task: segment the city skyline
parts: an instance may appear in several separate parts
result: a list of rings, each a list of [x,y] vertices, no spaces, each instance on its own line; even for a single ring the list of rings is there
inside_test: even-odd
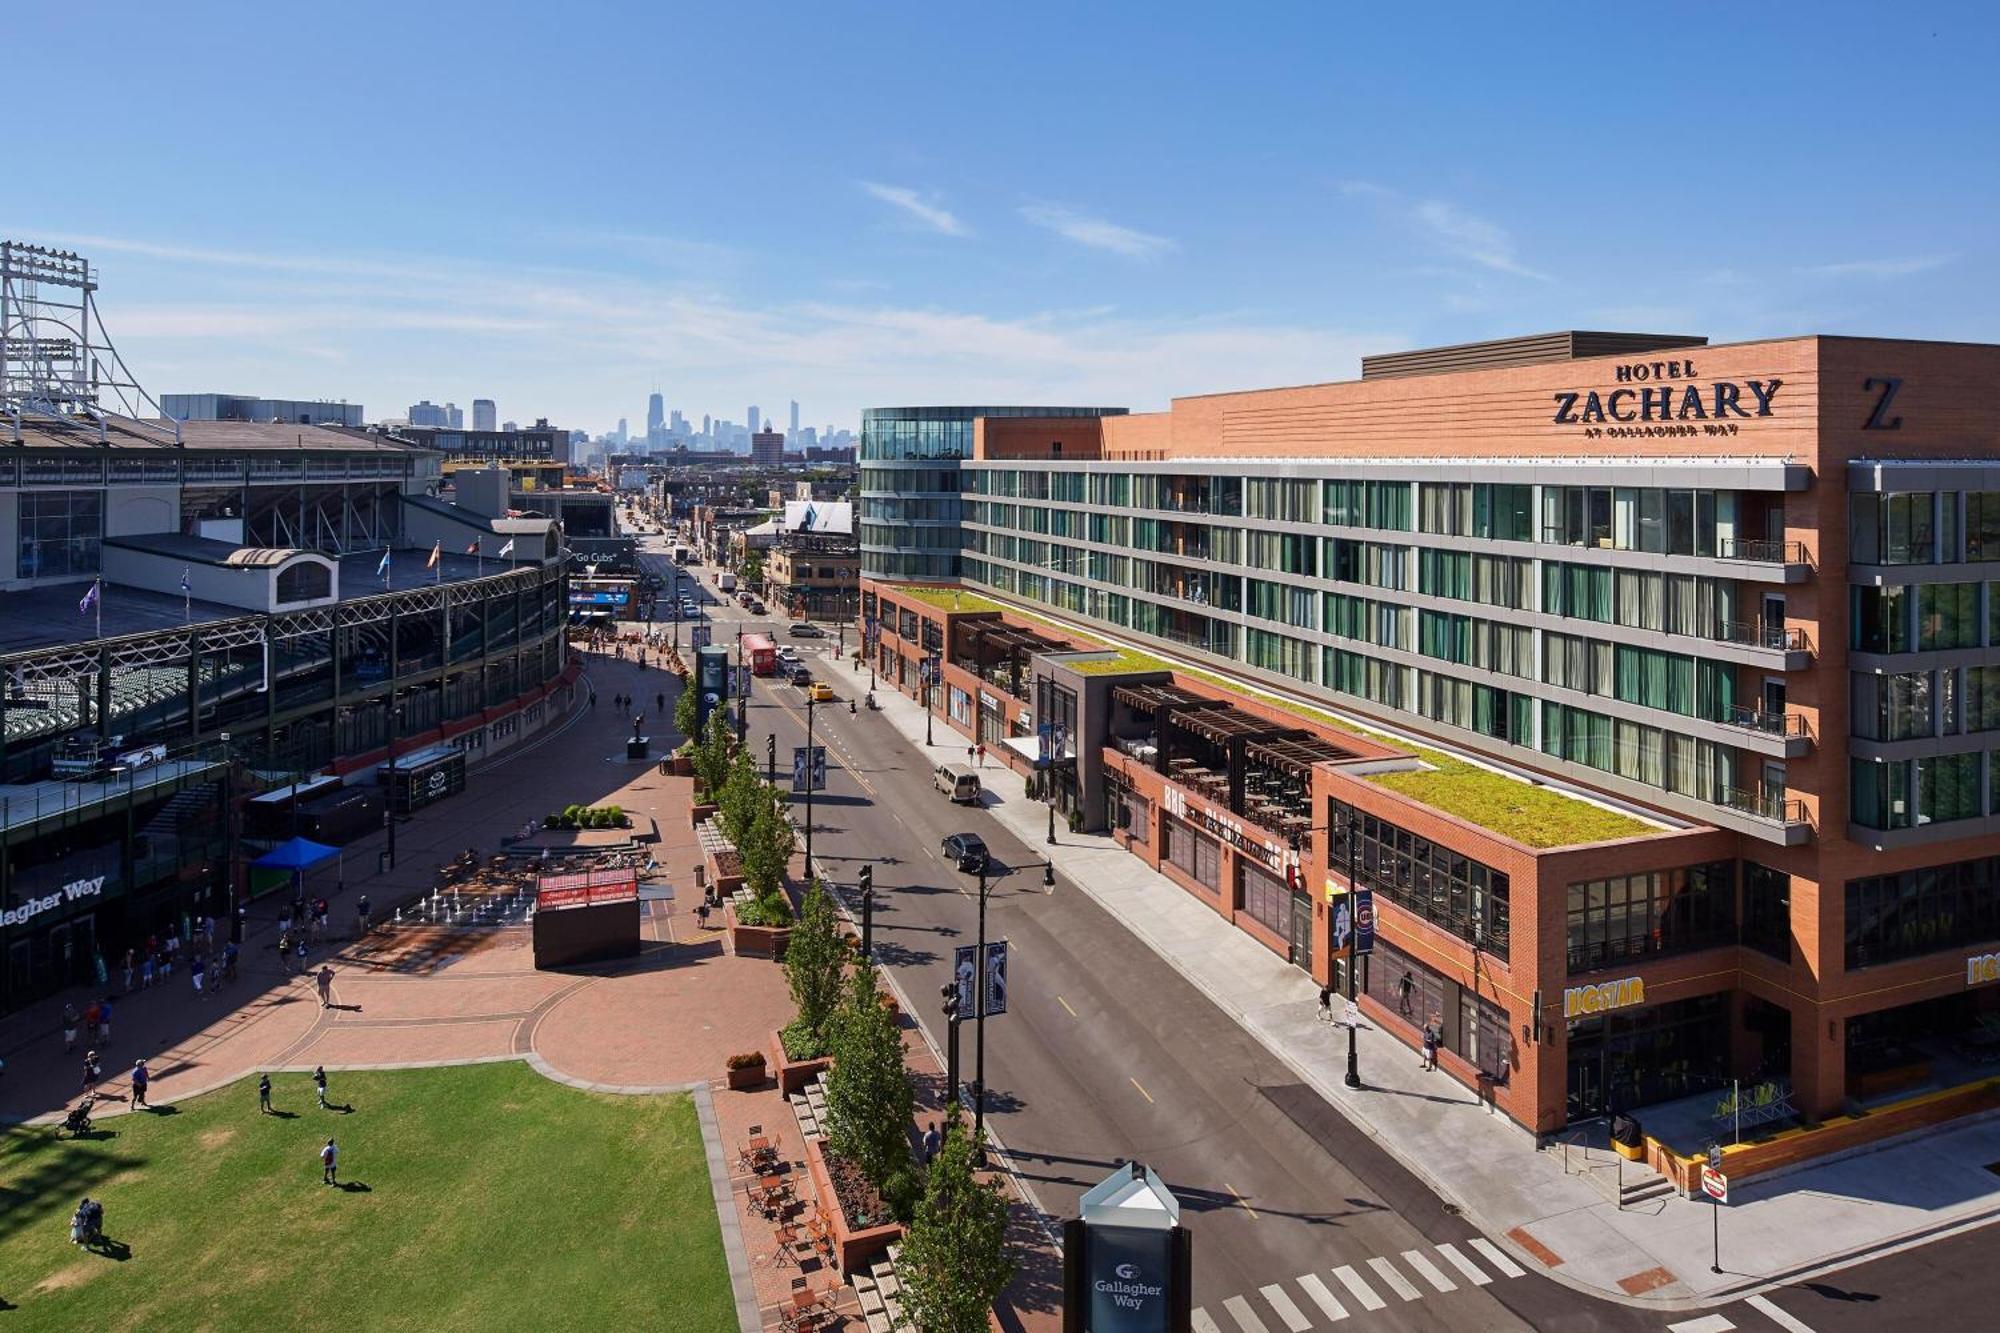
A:
[[[1977,9],[1886,29],[1858,45],[1763,10],[1732,17],[1732,39],[1704,51],[1699,72],[1662,58],[1620,71],[1621,96],[1666,109],[1659,134],[1577,111],[1572,80],[1517,77],[1549,62],[1543,36],[1504,12],[1465,9],[1440,44],[1427,16],[1294,10],[1248,26],[1205,10],[1168,10],[1137,34],[1114,15],[1025,6],[971,32],[944,15],[610,11],[582,29],[536,12],[470,21],[463,5],[283,20],[278,33],[344,73],[341,121],[238,39],[210,3],[168,13],[121,6],[116,22],[56,8],[22,14],[16,36],[30,49],[88,45],[94,92],[80,126],[118,192],[47,192],[4,209],[5,234],[87,253],[103,272],[106,321],[153,393],[228,390],[404,406],[456,384],[600,435],[658,382],[701,402],[810,402],[815,418],[853,426],[866,406],[972,401],[1110,402],[1151,411],[1174,395],[1353,377],[1360,354],[1569,326],[1702,333],[1719,342],[1818,332],[1990,339],[1991,102],[1977,95],[1996,45],[1996,19]],[[413,67],[531,67],[552,49],[589,74],[592,96],[552,106],[503,98],[412,122],[388,95]],[[688,59],[670,100],[658,97],[652,52],[766,50],[762,75],[783,87],[882,64],[934,70],[953,95],[914,103],[905,88],[859,80],[839,99],[745,105],[728,61]],[[311,162],[337,152],[365,162],[368,208],[321,190],[309,211],[284,192],[185,189],[247,160]],[[750,160],[781,174],[786,207],[716,207],[703,195]],[[433,184],[440,161],[467,178],[524,181],[539,197],[594,201],[552,214]],[[1660,36],[1653,14],[1594,13],[1592,40],[1606,50],[1645,48]],[[12,73],[27,106],[55,105],[68,90],[58,62],[28,61]],[[161,106],[147,80],[162,58],[218,71]],[[1027,68],[1062,93],[1018,114],[993,115]],[[1248,79],[1263,95],[1216,105],[1183,90]],[[1718,177],[1677,144],[1734,144]],[[1893,193],[1861,185],[1878,161],[1897,163]],[[1826,88],[1868,86],[1870,98],[1828,102]],[[1422,47],[1432,76],[1413,81],[1406,52]],[[135,194],[172,201],[139,215],[123,203]],[[1642,204],[1621,196],[1645,173]],[[638,143],[649,169],[629,179]]]

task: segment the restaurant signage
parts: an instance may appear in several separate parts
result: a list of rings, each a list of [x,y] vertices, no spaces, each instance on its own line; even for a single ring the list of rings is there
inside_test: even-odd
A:
[[[1282,872],[1284,868],[1284,849],[1274,842],[1260,842],[1239,823],[1223,813],[1189,801],[1181,789],[1170,783],[1164,787],[1163,806],[1168,813],[1211,834],[1240,852],[1254,857],[1276,871]]]
[[[1573,1019],[1612,1010],[1644,1004],[1646,999],[1643,979],[1636,976],[1614,981],[1569,988],[1564,991],[1563,1006],[1565,1019]]]
[[[24,925],[36,917],[53,910],[65,902],[100,895],[107,877],[101,875],[89,878],[76,880],[64,885],[56,892],[45,896],[28,898],[18,906],[0,911],[0,928]]]
[[[538,913],[634,900],[637,896],[637,873],[633,869],[609,869],[539,877],[537,884],[536,906]]]

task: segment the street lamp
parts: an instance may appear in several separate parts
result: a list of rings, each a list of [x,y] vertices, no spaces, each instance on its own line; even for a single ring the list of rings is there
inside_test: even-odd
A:
[[[1351,1007],[1357,998],[1358,926],[1355,911],[1359,890],[1357,875],[1358,816],[1350,809],[1346,818],[1346,872],[1348,884],[1346,909],[1349,913],[1345,965],[1345,997]],[[1356,1023],[1346,1023],[1348,1032],[1346,1067],[1343,1082],[1350,1090],[1364,1087],[1359,1073]],[[1295,833],[1289,837],[1294,866],[1302,863],[1303,834]],[[1336,825],[1330,821],[1324,828],[1308,828],[1305,833],[1336,831]]]
[[[238,896],[237,854],[239,843],[235,828],[236,816],[233,785],[233,754],[231,746],[231,734],[227,731],[220,731],[219,736],[223,751],[224,770],[223,777],[223,826],[226,843],[225,854],[225,874],[228,885],[228,905],[232,943],[241,944],[243,921]]]
[[[776,738],[775,733],[767,734],[767,782],[773,786],[776,782]]]
[[[926,658],[921,671],[921,680],[926,716],[926,746],[934,745],[933,730],[933,703],[934,673],[930,660]]]
[[[984,1086],[984,1025],[986,1017],[986,996],[985,973],[987,953],[986,924],[988,891],[987,860],[982,855],[978,875],[978,922],[975,971],[973,981],[977,1043],[974,1082],[974,1133],[976,1160],[983,1167],[985,1163],[985,1148],[983,1136]]]
[[[957,986],[952,982],[947,982],[940,986],[943,1013],[948,1026],[947,1055],[947,1089],[946,1104],[958,1102],[959,1082],[959,1026],[963,1016],[960,1012]]]
[[[743,627],[740,621],[736,630],[736,678],[741,684],[737,700],[737,738],[739,747],[747,745],[747,710],[749,699],[749,682],[743,663]]]
[[[813,858],[812,844],[813,836],[813,798],[815,770],[814,725],[816,702],[809,693],[807,700],[808,726],[803,768],[803,776],[806,793],[805,858],[808,877],[812,874]]]

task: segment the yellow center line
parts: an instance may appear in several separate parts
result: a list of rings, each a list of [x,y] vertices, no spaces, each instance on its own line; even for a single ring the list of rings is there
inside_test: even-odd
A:
[[[1135,1077],[1129,1080],[1132,1084],[1150,1104],[1154,1104],[1154,1099],[1150,1095],[1138,1082]]]
[[[1057,997],[1058,1001],[1067,1012],[1074,1018],[1079,1017],[1076,1012],[1069,1004],[1063,996],[1059,995]]]
[[[1232,1184],[1225,1182],[1226,1187],[1235,1198],[1238,1204],[1249,1214],[1253,1221],[1258,1220],[1257,1214]]]

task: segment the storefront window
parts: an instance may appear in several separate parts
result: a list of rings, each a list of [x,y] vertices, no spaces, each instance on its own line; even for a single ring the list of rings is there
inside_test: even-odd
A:
[[[1717,1087],[1725,1077],[1729,1049],[1727,996],[1716,994],[1664,1005],[1641,1007],[1568,1022],[1568,1118],[1573,1121],[1609,1112],[1624,1111]]]
[[[1361,972],[1367,995],[1383,1008],[1419,1029],[1428,1022],[1436,1023],[1442,1034],[1442,1047],[1472,1064],[1490,1077],[1501,1077],[1502,1061],[1512,1062],[1508,1012],[1379,937]]]
[[[1374,889],[1398,906],[1505,958],[1510,943],[1509,876],[1400,827],[1337,801],[1329,801],[1328,868],[1343,871],[1349,864],[1349,839],[1354,841],[1355,877],[1362,886]]]
[[[1648,956],[1682,952],[1731,942],[1735,938],[1734,863],[1723,861],[1689,867],[1640,873],[1569,884],[1567,895],[1568,968],[1573,973],[1589,971]]]
[[[2000,857],[1987,857],[1848,881],[1845,888],[1846,966],[1852,970],[2000,937]]]
[[[28,490],[19,493],[19,529],[18,568],[21,578],[47,578],[94,574],[100,571],[100,545],[103,534],[103,493],[83,490]]]

